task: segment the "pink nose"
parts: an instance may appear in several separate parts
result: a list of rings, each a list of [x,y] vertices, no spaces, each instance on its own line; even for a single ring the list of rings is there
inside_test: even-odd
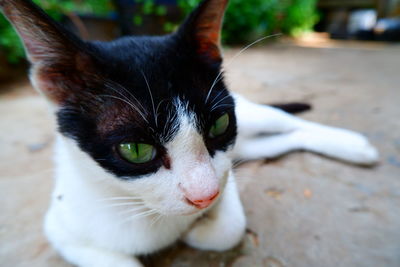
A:
[[[200,199],[198,198],[194,198],[189,196],[185,196],[188,203],[200,209],[204,209],[210,206],[214,200],[218,197],[219,193],[219,190],[211,194]]]

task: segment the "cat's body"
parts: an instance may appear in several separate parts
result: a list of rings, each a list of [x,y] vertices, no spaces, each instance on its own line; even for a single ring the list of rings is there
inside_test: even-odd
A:
[[[227,0],[206,0],[192,13],[178,32],[164,37],[128,37],[110,43],[94,42],[83,42],[64,30],[28,1],[20,0],[0,0],[0,7],[17,29],[24,42],[32,66],[31,79],[35,87],[49,99],[55,111],[59,128],[55,149],[56,173],[54,190],[50,207],[45,219],[45,232],[51,243],[67,261],[80,266],[140,266],[134,255],[152,253],[181,239],[193,247],[221,251],[233,247],[240,241],[245,229],[245,218],[232,170],[232,159],[247,160],[278,156],[294,150],[307,150],[359,164],[373,164],[377,159],[377,153],[364,137],[354,132],[320,125],[302,120],[275,108],[252,103],[239,96],[230,94],[225,85],[221,73],[222,58],[219,49],[219,33]]]

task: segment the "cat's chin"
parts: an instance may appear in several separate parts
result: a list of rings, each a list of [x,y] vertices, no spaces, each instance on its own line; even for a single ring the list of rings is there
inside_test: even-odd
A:
[[[200,215],[209,209],[196,209],[198,210],[194,210],[190,212],[185,212],[178,215],[182,216],[189,216],[196,215]]]
[[[183,210],[179,210],[171,211],[171,210],[167,212],[159,211],[157,212],[163,216],[169,217],[172,216],[181,216],[185,217],[192,216],[201,215],[211,209],[214,205],[215,204],[203,209],[192,207],[194,208],[190,208]]]

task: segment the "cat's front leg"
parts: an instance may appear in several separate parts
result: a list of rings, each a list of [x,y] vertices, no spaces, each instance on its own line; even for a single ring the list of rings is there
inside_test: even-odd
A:
[[[65,229],[64,225],[58,220],[60,217],[55,208],[52,206],[46,215],[44,228],[46,236],[52,245],[63,258],[70,263],[80,267],[141,267],[143,266],[138,259],[131,255],[127,254],[121,252],[99,247],[95,242],[88,240],[81,239],[67,231]]]
[[[143,267],[139,260],[132,256],[126,254],[105,250],[88,245],[80,245],[76,244],[74,245],[66,245],[59,251],[65,259],[66,259],[71,263],[76,265],[80,267]]]
[[[184,237],[184,241],[189,245],[195,248],[205,250],[222,251],[230,249],[237,245],[241,240],[245,231],[246,225],[245,215],[233,175],[231,174],[228,179],[227,184],[219,203],[208,212],[205,216],[195,223],[193,227]]]

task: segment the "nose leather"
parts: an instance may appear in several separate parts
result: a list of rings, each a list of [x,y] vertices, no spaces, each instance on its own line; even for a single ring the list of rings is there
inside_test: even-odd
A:
[[[179,184],[179,186],[187,203],[195,207],[200,209],[204,209],[210,206],[220,193],[220,188],[219,181],[214,168],[211,162],[211,159],[203,143],[199,150],[201,153],[195,154],[196,158],[192,159],[190,165],[190,161],[185,167],[184,174],[185,172],[184,178]]]
[[[192,205],[200,209],[204,209],[210,206],[213,202],[218,196],[219,194],[219,190],[218,190],[204,196],[201,198],[194,198],[189,195],[185,195],[187,202]]]

